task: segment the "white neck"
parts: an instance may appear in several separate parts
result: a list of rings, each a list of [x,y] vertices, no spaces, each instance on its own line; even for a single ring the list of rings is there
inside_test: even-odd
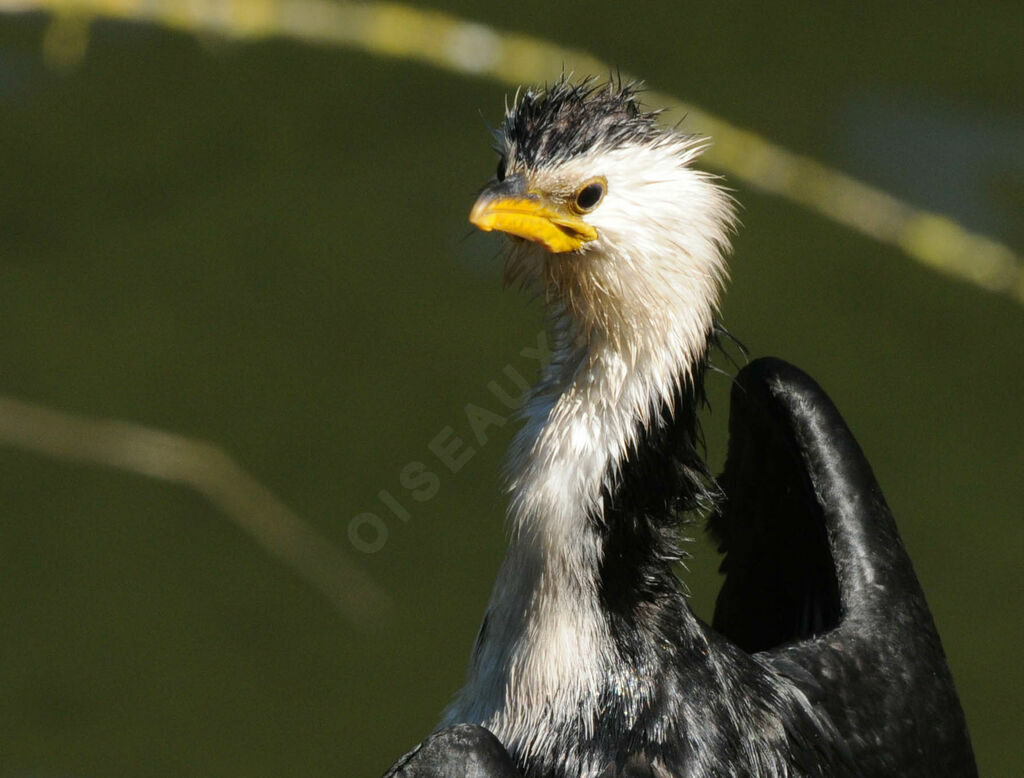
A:
[[[602,236],[590,253],[552,258],[531,243],[517,246],[509,263],[516,270],[538,267],[554,312],[554,355],[525,410],[526,423],[513,442],[508,459],[511,543],[494,587],[464,689],[443,717],[442,725],[471,721],[489,727],[514,755],[550,753],[552,733],[570,728],[584,737],[598,721],[597,696],[621,662],[598,596],[602,546],[593,519],[601,514],[602,488],[610,485],[642,426],[656,423],[705,351],[724,268],[725,233],[732,213],[726,197],[704,175],[679,167],[695,216],[679,217],[670,242],[657,246],[630,240],[629,229],[636,229],[635,213],[650,213],[659,225],[666,223],[665,203],[665,173],[649,176],[649,203],[636,202],[645,185],[635,167],[626,165],[635,155],[621,159],[606,155],[599,170],[609,181],[608,194],[592,220]],[[629,185],[616,190],[616,183],[630,177]],[[633,192],[617,202],[616,191]]]
[[[601,510],[602,490],[635,440],[639,421],[656,418],[662,403],[672,403],[678,381],[686,379],[695,354],[690,349],[668,356],[663,348],[634,341],[628,351],[596,332],[584,340],[572,325],[561,328],[553,350],[553,360],[526,409],[526,423],[512,444],[509,460],[511,542],[488,604],[486,626],[476,646],[466,686],[442,723],[469,721],[486,725],[514,752],[546,752],[545,733],[558,728],[557,712],[566,712],[585,733],[596,722],[598,693],[619,662],[600,603],[598,585],[602,546],[592,520]],[[703,336],[700,344],[691,344],[700,356],[704,348]]]

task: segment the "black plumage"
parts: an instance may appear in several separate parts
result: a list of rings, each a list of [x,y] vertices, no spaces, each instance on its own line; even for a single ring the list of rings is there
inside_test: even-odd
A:
[[[643,112],[638,101],[639,84],[620,84],[615,89],[592,78],[577,84],[562,78],[542,93],[529,90],[522,94],[509,112],[506,123],[500,131],[502,146],[507,144],[513,151],[512,155],[521,166],[535,169],[540,166],[554,166],[572,157],[599,149],[614,149],[628,143],[655,141],[663,134],[655,120],[659,112]],[[499,166],[499,179],[504,178],[503,166]]]
[[[761,651],[768,665],[819,702],[854,755],[857,775],[976,776],[976,767],[963,713],[934,622],[889,508],[867,460],[836,408],[808,376],[778,360],[759,360],[742,373],[733,398],[729,457],[721,481],[730,499],[710,523],[726,554],[722,567],[727,576],[716,606],[714,627],[748,651]]]

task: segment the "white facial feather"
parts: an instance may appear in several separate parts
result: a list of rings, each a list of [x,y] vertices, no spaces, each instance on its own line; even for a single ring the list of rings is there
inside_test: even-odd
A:
[[[598,578],[602,546],[588,516],[600,510],[601,490],[634,441],[639,423],[650,423],[703,355],[726,271],[724,257],[733,220],[732,200],[708,176],[688,166],[702,149],[695,140],[665,133],[657,142],[589,153],[559,165],[526,172],[531,189],[564,194],[597,175],[607,179],[607,195],[585,219],[596,228],[599,237],[572,255],[552,255],[531,242],[514,245],[509,262],[515,276],[529,276],[541,283],[555,319],[554,356],[525,410],[526,423],[513,442],[508,459],[511,543],[494,588],[465,687],[445,715],[441,725],[472,721],[490,728],[514,755],[551,753],[553,734],[570,726],[583,737],[596,725],[598,692],[620,661],[599,601]]]

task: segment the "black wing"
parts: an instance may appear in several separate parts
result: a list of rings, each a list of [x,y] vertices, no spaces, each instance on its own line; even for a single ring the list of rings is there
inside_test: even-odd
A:
[[[726,577],[717,602],[713,627],[800,687],[827,710],[866,774],[949,776],[977,775],[963,714],[931,614],[888,507],[865,456],[830,399],[808,375],[778,359],[758,359],[738,374],[732,391],[729,454],[720,482],[727,499],[708,525],[725,555],[721,568]]]
[[[502,745],[490,731],[482,727],[468,724],[460,724],[434,733],[414,749],[402,757],[385,773],[384,778],[523,778],[509,755]]]

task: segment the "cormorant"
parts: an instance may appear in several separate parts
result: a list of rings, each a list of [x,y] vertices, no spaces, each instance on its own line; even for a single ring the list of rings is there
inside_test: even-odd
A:
[[[635,86],[562,79],[547,89],[520,94],[497,132],[498,171],[471,208],[475,226],[512,235],[507,258],[507,279],[540,286],[549,310],[555,356],[532,392],[508,458],[510,544],[475,643],[465,686],[444,714],[436,732],[389,770],[389,777],[568,778],[743,776],[976,776],[965,720],[930,612],[871,468],[836,408],[815,381],[779,359],[758,359],[739,371],[732,390],[728,457],[722,476],[711,479],[701,456],[697,418],[708,354],[717,337],[716,311],[734,217],[733,202],[712,176],[691,167],[706,141],[663,128],[639,106]],[[710,529],[722,550],[725,578],[710,627],[694,616],[674,572],[682,513],[710,508]]]

